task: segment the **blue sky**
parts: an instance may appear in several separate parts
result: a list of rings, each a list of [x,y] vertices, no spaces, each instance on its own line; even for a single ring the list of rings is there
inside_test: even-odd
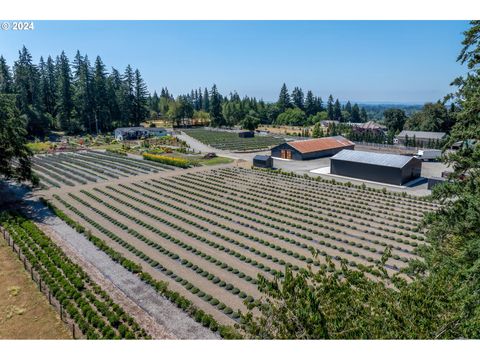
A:
[[[468,27],[467,21],[207,21],[36,21],[34,31],[0,31],[0,51],[10,64],[15,60],[22,45],[26,45],[37,62],[40,56],[57,55],[64,49],[71,60],[77,49],[88,54],[92,63],[98,53],[107,65],[123,70],[127,64],[139,68],[151,91],[166,86],[174,95],[216,83],[223,95],[235,90],[242,96],[246,94],[270,101],[276,100],[281,84],[285,82],[290,91],[296,86],[311,90],[325,99],[331,93],[342,101],[423,103],[441,98],[450,91],[450,82],[466,70],[455,61],[461,47],[462,34]]]

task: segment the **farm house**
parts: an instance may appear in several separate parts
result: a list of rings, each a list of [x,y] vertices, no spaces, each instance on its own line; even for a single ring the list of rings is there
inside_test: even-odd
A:
[[[135,140],[139,139],[143,137],[155,137],[153,136],[159,137],[167,135],[167,131],[163,128],[159,128],[153,127],[149,128],[141,127],[127,127],[123,128],[119,128],[115,129],[114,133],[115,139],[119,141],[126,140]]]
[[[331,174],[341,175],[344,176],[372,181],[397,185],[402,185],[414,179],[420,177],[421,171],[422,161],[413,157],[393,154],[375,153],[361,151],[343,150],[330,159],[331,163],[330,170]]]
[[[345,149],[353,150],[355,144],[352,142],[341,136],[336,136],[332,137],[329,137],[305,140],[292,141],[281,144],[272,148],[271,153],[272,157],[279,158],[297,160],[308,160],[323,157],[331,156]]]

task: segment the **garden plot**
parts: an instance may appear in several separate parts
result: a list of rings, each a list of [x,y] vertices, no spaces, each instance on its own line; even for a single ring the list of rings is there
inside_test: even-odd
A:
[[[241,152],[246,151],[260,150],[267,149],[271,147],[285,142],[284,137],[276,137],[265,135],[257,135],[252,138],[242,138],[235,132],[220,131],[201,129],[194,129],[192,130],[182,130],[188,135],[205,144],[221,150],[229,150]]]
[[[119,155],[90,151],[84,151],[73,153],[62,153],[50,155],[35,156],[33,159],[33,169],[40,179],[41,187],[48,188],[59,188],[65,186],[73,186],[105,181],[127,177],[160,172],[166,170],[173,169],[173,167]]]
[[[367,271],[372,278],[376,277],[386,247],[391,248],[391,256],[385,264],[385,270],[391,274],[398,273],[412,259],[418,259],[417,248],[425,243],[424,235],[419,225],[424,214],[436,210],[436,205],[415,197],[334,183],[330,181],[235,167],[224,167],[209,170],[160,173],[156,176],[112,184],[100,183],[82,189],[66,188],[53,195],[53,203],[129,259],[141,264],[144,270],[158,280],[168,281],[171,289],[182,295],[222,324],[232,324],[239,320],[239,313],[246,310],[245,302],[253,301],[261,296],[257,288],[257,275],[261,274],[267,278],[282,277],[285,265],[297,270],[310,266],[339,272],[341,261],[351,267]]]

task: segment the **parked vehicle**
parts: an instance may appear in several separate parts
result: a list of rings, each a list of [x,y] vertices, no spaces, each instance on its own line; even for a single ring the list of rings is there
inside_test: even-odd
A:
[[[415,157],[424,161],[438,160],[441,156],[442,155],[442,151],[441,150],[433,149],[419,149]]]

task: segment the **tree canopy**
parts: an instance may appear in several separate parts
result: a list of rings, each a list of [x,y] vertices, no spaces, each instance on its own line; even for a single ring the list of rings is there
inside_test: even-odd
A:
[[[26,145],[26,121],[25,117],[21,117],[18,109],[16,105],[16,99],[15,95],[0,94],[0,174],[9,179],[14,179],[20,181],[28,180],[37,185],[38,180],[33,174],[31,168],[31,162],[30,158],[32,154]]]

